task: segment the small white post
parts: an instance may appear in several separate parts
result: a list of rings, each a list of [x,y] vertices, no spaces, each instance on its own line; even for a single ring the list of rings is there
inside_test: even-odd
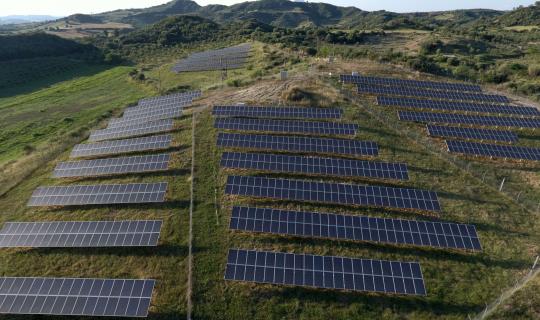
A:
[[[499,192],[501,192],[504,186],[505,181],[505,177],[504,177],[501,183],[499,188]]]

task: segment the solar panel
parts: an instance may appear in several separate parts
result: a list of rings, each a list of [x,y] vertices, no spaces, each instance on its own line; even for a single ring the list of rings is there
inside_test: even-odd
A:
[[[223,152],[221,160],[221,167],[241,169],[249,169],[278,172],[328,175],[352,177],[361,177],[387,179],[391,179],[408,180],[408,174],[407,165],[403,163],[375,162],[374,161],[354,160],[334,158],[328,158],[284,155],[252,153]]]
[[[318,122],[306,121],[284,120],[255,119],[237,118],[216,118],[214,125],[215,128],[222,129],[248,131],[273,132],[296,133],[316,134],[337,135],[355,135],[358,128],[358,126],[354,124],[350,124],[331,122]]]
[[[90,134],[89,141],[99,141],[123,138],[137,136],[145,135],[173,130],[174,124],[173,119],[166,119],[162,120],[135,124],[127,126],[110,128],[99,130],[95,130]]]
[[[427,295],[420,266],[417,262],[407,262],[328,256],[237,249],[230,249],[228,255],[225,276],[225,280],[231,280],[251,282],[301,286],[330,289],[375,292],[410,295]]]
[[[267,198],[285,200],[317,202],[322,203],[333,203],[343,205],[351,205],[405,209],[411,209],[431,211],[441,211],[436,192],[417,189],[376,186],[330,183],[305,180],[277,179],[260,177],[240,176],[228,176],[225,190],[225,194]]]
[[[224,133],[223,132],[218,135],[217,145],[221,147],[227,147],[257,149],[296,152],[313,152],[327,154],[329,153],[355,155],[376,156],[378,153],[378,147],[375,142],[344,139],[316,138],[297,136],[252,135],[246,134]]]
[[[362,84],[375,85],[398,86],[414,87],[439,90],[458,91],[468,91],[477,92],[481,91],[481,87],[478,85],[455,83],[439,82],[431,81],[390,78],[376,77],[354,75],[340,75],[340,80],[345,83]]]
[[[127,126],[139,124],[147,122],[156,121],[166,119],[178,118],[182,116],[183,112],[181,107],[176,107],[171,109],[164,109],[158,112],[150,114],[134,115],[133,117],[123,118],[125,117],[116,118],[109,120],[108,128],[124,127]]]
[[[138,104],[141,106],[148,105],[154,102],[160,102],[181,101],[185,99],[191,99],[196,98],[201,96],[202,92],[200,90],[197,90],[193,91],[179,93],[175,93],[162,96],[158,96],[145,98],[139,100]]]
[[[190,103],[184,103],[182,104],[166,104],[154,106],[133,107],[126,108],[123,113],[123,118],[127,119],[130,118],[139,118],[145,116],[149,116],[155,114],[167,112],[169,111],[182,109]]]
[[[514,132],[510,131],[496,130],[486,129],[468,128],[456,127],[444,126],[440,126],[428,124],[427,129],[430,136],[439,137],[447,137],[467,139],[485,140],[489,140],[505,142],[515,142],[518,140],[518,136]]]
[[[60,162],[56,167],[53,173],[53,177],[57,178],[70,177],[78,177],[95,176],[119,174],[149,172],[167,170],[171,155],[169,154],[159,154],[155,155],[149,155],[101,159],[77,161],[65,162]]]
[[[448,151],[451,152],[472,155],[476,155],[499,158],[508,158],[524,160],[540,161],[540,148],[536,148],[512,146],[489,144],[478,143],[462,141],[447,140]]]
[[[463,102],[456,102],[436,100],[428,100],[409,98],[381,96],[377,96],[377,101],[378,105],[387,106],[394,106],[436,110],[459,111],[481,113],[506,114],[540,116],[540,112],[537,108],[508,105],[499,105]]]
[[[172,71],[176,72],[203,71],[242,68],[247,61],[251,47],[250,43],[245,45],[237,46],[215,50],[208,50],[203,52],[199,52],[191,54],[185,59],[180,60],[172,69]]]
[[[93,156],[109,155],[113,154],[126,153],[138,151],[144,151],[161,149],[165,149],[170,147],[172,140],[172,135],[161,135],[155,136],[120,140],[99,142],[87,144],[79,144],[74,147],[70,155],[71,158]]]
[[[509,117],[480,116],[474,115],[448,114],[440,113],[420,112],[398,111],[399,120],[432,123],[454,123],[487,126],[523,127],[534,128],[540,128],[540,119],[521,118]]]
[[[167,182],[161,182],[157,183],[142,183],[120,184],[86,185],[54,186],[38,187],[33,193],[26,206],[56,206],[79,205],[106,204],[148,203],[155,202],[163,202],[165,198],[167,187]]]
[[[452,91],[444,91],[424,90],[415,88],[399,87],[394,87],[360,84],[358,87],[358,93],[365,94],[390,95],[417,97],[422,97],[448,100],[469,101],[495,102],[500,103],[508,103],[509,101],[507,97],[500,95],[491,95],[479,93],[471,93]]]
[[[337,119],[341,118],[343,113],[342,109],[334,108],[320,108],[298,107],[275,107],[253,106],[214,106],[212,115],[216,116],[235,117],[275,118],[294,118],[317,119]]]
[[[1,277],[0,282],[0,314],[29,314],[52,315],[105,316],[130,317],[147,317],[155,280],[109,279],[75,278],[6,277]]]
[[[408,245],[473,250],[482,251],[475,226],[471,225],[443,222],[421,221],[399,219],[377,218],[364,216],[284,210],[268,208],[242,207],[234,206],[230,223],[230,229],[235,230],[307,237],[338,239],[357,241],[367,241],[391,244],[404,244]]]
[[[133,220],[129,221],[80,221],[58,222],[7,222],[0,231],[0,247],[126,247],[149,246],[156,246],[158,241],[162,224],[161,220]]]

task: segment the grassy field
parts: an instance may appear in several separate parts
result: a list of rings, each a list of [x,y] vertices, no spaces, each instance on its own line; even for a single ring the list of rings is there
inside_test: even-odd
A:
[[[97,126],[101,115],[110,111],[117,113],[120,108],[142,96],[157,93],[156,79],[161,79],[161,91],[179,88],[208,88],[198,106],[259,100],[281,102],[295,90],[303,92],[307,99],[288,103],[309,103],[311,97],[322,106],[339,106],[345,109],[344,122],[356,123],[361,127],[355,139],[376,141],[381,149],[377,160],[407,162],[411,181],[369,183],[419,188],[437,191],[443,208],[439,215],[378,209],[265,200],[226,196],[223,191],[226,177],[230,174],[258,175],[368,184],[362,179],[332,178],[307,178],[302,176],[223,170],[219,168],[220,149],[215,146],[216,132],[209,109],[204,109],[195,116],[195,177],[190,178],[191,154],[191,115],[176,120],[181,129],[175,132],[174,162],[172,170],[160,173],[102,178],[58,180],[49,178],[55,164],[68,158],[67,145],[8,193],[0,197],[0,225],[7,221],[60,220],[164,219],[164,227],[158,248],[64,249],[0,249],[0,274],[4,276],[47,276],[153,278],[158,280],[149,319],[178,319],[186,316],[186,301],[189,189],[192,180],[194,184],[193,243],[194,260],[193,281],[193,318],[199,319],[463,319],[476,314],[528,271],[538,252],[540,228],[536,213],[525,210],[516,202],[450,162],[423,142],[409,139],[401,130],[420,131],[420,125],[401,123],[381,123],[369,110],[377,108],[369,98],[353,102],[343,97],[335,81],[320,77],[322,73],[356,70],[388,75],[391,69],[403,76],[407,71],[369,61],[346,62],[330,66],[314,65],[321,73],[307,72],[307,62],[287,63],[287,68],[294,70],[291,80],[283,82],[272,79],[281,67],[278,63],[284,56],[288,62],[287,52],[260,46],[253,66],[231,72],[229,78],[239,80],[240,89],[232,82],[221,83],[218,73],[170,74],[167,65],[160,70],[149,68],[145,73],[148,79],[143,85],[127,78],[128,68],[120,67],[71,81],[70,87],[63,83],[28,95],[0,100],[6,114],[27,112],[17,123],[29,118],[39,124],[34,111],[46,100],[48,108],[40,117],[52,117],[62,124],[68,116],[86,129]],[[327,212],[343,212],[360,215],[449,221],[476,224],[484,250],[479,253],[366,243],[231,232],[228,228],[231,207],[237,204]],[[407,297],[231,282],[223,281],[227,251],[231,247],[354,257],[375,258],[420,262],[429,294],[425,297]],[[67,208],[33,209],[24,206],[36,186],[58,184],[134,182],[169,181],[167,200],[164,204]],[[538,167],[511,168],[515,165],[488,163],[478,164],[496,174],[500,172],[512,174],[508,188],[517,188],[526,175],[531,181],[524,186],[528,198],[538,197]],[[493,317],[501,320],[506,315],[525,320],[535,314],[534,299],[529,304],[518,298]],[[78,128],[58,126],[57,140],[64,141],[67,133]],[[529,132],[525,144],[535,144],[537,132]],[[94,108],[70,108],[84,102],[93,102]],[[41,317],[2,316],[1,319],[37,319]],[[535,295],[536,281],[523,294]],[[24,139],[11,147],[14,160],[17,146],[24,146]],[[42,140],[44,146],[60,144],[52,140]],[[381,110],[390,117],[396,117],[392,110]],[[81,134],[74,140],[82,140],[86,134]],[[55,112],[54,104],[63,106]],[[51,135],[45,131],[43,139]]]

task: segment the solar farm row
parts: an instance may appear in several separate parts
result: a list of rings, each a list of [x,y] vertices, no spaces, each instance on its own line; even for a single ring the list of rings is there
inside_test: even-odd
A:
[[[141,106],[147,105],[156,102],[182,101],[185,99],[191,99],[200,97],[202,93],[200,90],[194,90],[196,91],[192,91],[180,93],[175,93],[162,96],[158,96],[145,98],[139,100],[138,105]]]
[[[88,140],[93,142],[98,141],[117,139],[129,137],[141,136],[150,134],[157,133],[165,132],[173,130],[174,124],[173,119],[165,119],[156,121],[140,123],[127,126],[117,127],[92,131]]]
[[[121,140],[107,141],[84,144],[79,144],[74,147],[70,155],[71,158],[108,155],[141,151],[148,151],[153,150],[166,149],[170,147],[172,142],[172,135],[160,135],[156,136],[153,136]]]
[[[121,247],[146,246],[156,246],[159,238],[162,222],[158,220],[129,220],[125,221],[81,221],[59,222],[7,222],[0,231],[0,247]]]
[[[344,159],[285,155],[253,153],[223,152],[221,160],[221,167],[239,169],[247,169],[276,172],[305,174],[328,175],[350,177],[364,177],[378,179],[385,179],[408,180],[408,172],[406,164],[402,163],[394,163]]]
[[[269,208],[242,207],[234,206],[230,222],[230,230],[269,233],[275,234],[316,238],[344,239],[354,241],[367,241],[394,244],[470,250],[481,250],[480,242],[474,225],[459,224],[455,223],[368,217],[364,216],[284,210]]]
[[[523,147],[502,145],[478,143],[473,142],[450,140],[446,141],[449,152],[458,153],[468,155],[482,156],[507,159],[505,158],[523,160],[540,161],[540,148]]]
[[[540,112],[538,109],[531,107],[524,107],[509,105],[493,105],[476,103],[456,102],[437,100],[426,100],[410,98],[383,96],[377,96],[377,104],[383,106],[391,106],[411,108],[426,109],[450,111],[458,111],[480,113],[517,115],[540,116]]]
[[[471,125],[488,126],[517,127],[518,128],[540,128],[540,119],[505,117],[470,115],[437,113],[423,112],[398,111],[399,120],[429,123],[467,124]]]
[[[225,280],[247,281],[249,282],[279,284],[356,291],[365,291],[415,295],[427,295],[420,266],[417,262],[406,262],[327,256],[237,249],[229,249],[225,274]]]
[[[171,154],[159,154],[155,155],[149,155],[125,157],[111,158],[79,161],[61,162],[56,166],[53,173],[53,177],[57,178],[72,177],[82,177],[108,175],[117,174],[138,173],[167,170],[171,158]]]
[[[300,152],[307,152],[327,154],[340,154],[360,156],[376,156],[378,153],[378,147],[375,142],[344,139],[316,138],[299,136],[283,136],[261,135],[226,133],[219,133],[217,143],[221,147],[258,149],[279,151]]]
[[[249,58],[249,54],[251,50],[251,44],[246,44],[217,50],[212,50],[191,54],[185,59],[180,60],[172,69],[172,71],[177,72],[203,71],[220,70],[242,68]]]
[[[445,137],[466,139],[485,140],[489,140],[503,142],[515,142],[518,140],[518,136],[512,131],[498,130],[485,129],[442,126],[428,124],[427,129],[430,136],[437,137]]]
[[[162,109],[158,112],[150,114],[137,115],[137,116],[125,118],[124,117],[112,119],[109,121],[108,128],[109,129],[128,126],[135,125],[147,122],[156,121],[164,119],[169,119],[178,118],[183,115],[183,111],[182,107],[175,107],[171,108]]]
[[[0,314],[6,313],[13,314],[71,315],[87,316],[146,317],[156,280],[107,279],[59,278],[1,277],[0,282]]]
[[[448,100],[467,101],[477,101],[489,103],[508,103],[509,101],[507,97],[499,95],[493,95],[478,93],[470,93],[455,91],[437,91],[403,87],[394,87],[360,84],[357,89],[358,93],[364,94],[387,95],[398,96],[419,97]]]
[[[329,122],[297,121],[299,120],[280,120],[258,119],[232,118],[219,118],[215,120],[214,127],[218,129],[248,131],[272,132],[293,133],[318,134],[323,135],[355,135],[358,129],[358,125],[352,124]]]
[[[283,200],[323,203],[330,203],[344,205],[364,206],[429,211],[440,212],[440,206],[436,192],[418,189],[364,185],[319,182],[315,181],[243,176],[228,176],[225,190],[225,194]]]
[[[340,81],[346,83],[358,84],[377,85],[396,86],[413,87],[426,89],[430,89],[452,91],[465,91],[478,92],[482,91],[480,86],[471,84],[453,83],[426,81],[404,79],[390,78],[366,76],[354,75],[340,75]]]
[[[292,118],[315,119],[338,119],[342,117],[343,111],[338,108],[323,108],[301,107],[274,107],[252,106],[236,106],[232,105],[228,106],[220,105],[222,106],[214,106],[212,114],[218,117],[241,117],[264,118]]]

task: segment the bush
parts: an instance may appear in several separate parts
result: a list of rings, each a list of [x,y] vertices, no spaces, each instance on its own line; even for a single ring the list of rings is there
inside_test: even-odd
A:
[[[530,65],[528,68],[528,72],[529,76],[534,77],[539,77],[540,75],[540,64],[536,64],[534,65]]]
[[[310,56],[315,56],[317,53],[317,49],[312,47],[308,47],[306,50],[306,54],[308,54]]]
[[[29,144],[28,144],[23,147],[23,150],[27,155],[30,154],[36,150],[35,147]]]

